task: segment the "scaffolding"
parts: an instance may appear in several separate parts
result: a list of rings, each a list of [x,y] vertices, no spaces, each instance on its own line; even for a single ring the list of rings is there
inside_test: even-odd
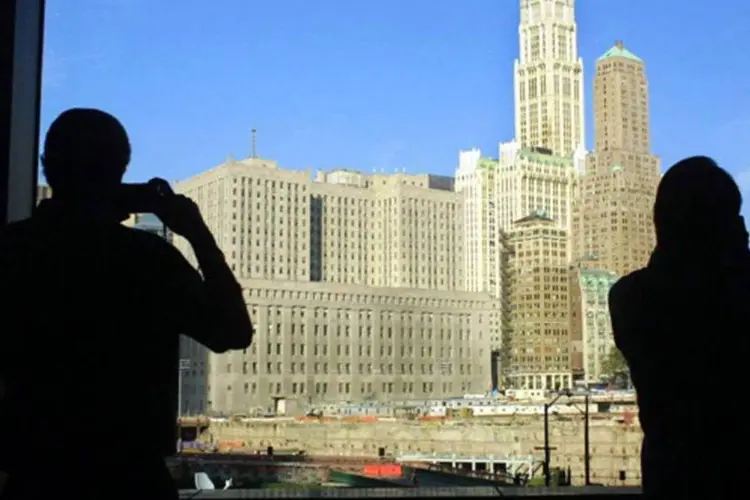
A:
[[[513,285],[514,276],[511,259],[514,253],[514,250],[511,244],[509,234],[504,230],[500,230],[499,235],[500,271],[500,301],[501,323],[501,343],[499,355],[500,375],[498,384],[502,389],[507,389],[509,385],[509,375],[512,370],[512,357],[513,305],[511,299],[511,288]]]

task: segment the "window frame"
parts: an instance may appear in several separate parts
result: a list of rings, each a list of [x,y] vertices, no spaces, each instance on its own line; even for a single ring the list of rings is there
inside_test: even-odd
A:
[[[35,204],[38,172],[40,112],[45,0],[6,0],[0,3],[0,85],[0,151],[8,153],[0,155],[0,216],[4,223],[25,219],[31,215]]]

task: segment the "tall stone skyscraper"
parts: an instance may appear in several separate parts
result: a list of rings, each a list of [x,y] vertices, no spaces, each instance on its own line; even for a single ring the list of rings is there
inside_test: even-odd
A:
[[[506,233],[504,243],[508,251],[505,270],[508,277],[504,280],[503,294],[512,307],[507,310],[505,318],[509,328],[504,333],[504,343],[500,358],[503,386],[521,389],[564,389],[572,387],[568,273],[567,232],[544,213],[533,213],[513,223],[513,228]]]
[[[582,62],[577,53],[577,43],[574,0],[520,0],[519,55],[514,65],[515,87],[515,140],[500,145],[497,159],[484,157],[478,149],[461,152],[456,177],[456,190],[464,196],[465,262],[466,290],[489,292],[498,297],[501,292],[500,260],[498,240],[502,231],[509,231],[514,222],[535,213],[544,213],[560,227],[570,229],[572,183],[576,172],[583,172],[585,162],[583,81]]]
[[[555,262],[570,255],[571,204],[573,184],[577,174],[583,172],[585,164],[583,63],[578,56],[574,0],[520,0],[519,55],[514,66],[515,92],[515,140],[499,145],[498,159],[484,158],[479,150],[462,151],[456,177],[456,190],[464,195],[465,271],[467,290],[488,292],[498,299],[502,323],[499,334],[492,339],[493,354],[498,362],[493,371],[502,375],[494,383],[519,387],[552,387],[569,383],[569,353],[555,350],[555,356],[537,353],[539,337],[526,335],[529,328],[520,314],[513,314],[516,279],[521,277],[542,283],[549,279],[547,256]],[[543,220],[541,231],[553,231],[558,239],[555,249],[545,254],[544,263],[518,258],[514,251],[516,235],[527,234],[530,220]],[[566,312],[554,319],[565,326],[533,330],[546,342],[553,342],[548,336],[568,339]],[[567,281],[557,285],[555,301],[567,304]]]
[[[575,151],[584,149],[585,138],[584,123],[584,81],[582,60],[577,54],[577,29],[575,19],[575,0],[520,0],[519,57],[515,62],[515,134],[520,146],[526,148],[542,147],[551,150],[552,154],[559,156],[569,156]]]
[[[573,207],[573,254],[575,259],[594,259],[595,267],[624,275],[646,264],[655,242],[652,218],[652,212],[656,189],[660,179],[659,159],[651,153],[648,86],[644,62],[627,49],[619,40],[614,46],[598,59],[594,83],[594,121],[595,151],[587,157],[586,172],[576,185]]]

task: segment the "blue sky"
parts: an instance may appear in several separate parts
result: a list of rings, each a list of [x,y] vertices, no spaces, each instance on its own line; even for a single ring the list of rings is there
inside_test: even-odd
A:
[[[513,138],[513,63],[518,51],[518,0],[214,0],[48,0],[43,99],[43,130],[60,111],[72,106],[99,107],[119,116],[130,132],[134,148],[130,180],[159,176],[178,180],[222,162],[230,153],[239,158],[250,154],[250,128],[258,128],[258,154],[290,168],[406,169],[411,172],[453,174],[459,150],[477,147],[494,157],[499,141]],[[750,191],[750,63],[739,45],[750,36],[750,3],[746,0],[697,1],[671,0],[578,0],[579,47],[586,71],[588,148],[592,146],[590,100],[594,60],[618,39],[646,61],[651,90],[653,147],[665,167],[680,158],[697,153],[714,156]]]

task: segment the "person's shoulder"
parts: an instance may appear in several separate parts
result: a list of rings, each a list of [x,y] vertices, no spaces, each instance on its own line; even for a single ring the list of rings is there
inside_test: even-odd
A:
[[[182,258],[182,255],[178,249],[165,238],[152,232],[142,230],[121,225],[117,230],[120,234],[118,239],[126,241],[126,245],[133,256],[138,256],[148,259],[153,262],[159,262],[163,264],[167,261],[172,261]]]
[[[631,272],[619,278],[614,284],[613,288],[621,288],[619,289],[628,288],[642,284],[646,278],[648,272],[648,268],[642,268]]]
[[[625,275],[618,279],[610,289],[609,294],[610,302],[626,299],[631,297],[635,294],[640,292],[643,288],[647,279],[648,273],[648,268],[642,268]]]

